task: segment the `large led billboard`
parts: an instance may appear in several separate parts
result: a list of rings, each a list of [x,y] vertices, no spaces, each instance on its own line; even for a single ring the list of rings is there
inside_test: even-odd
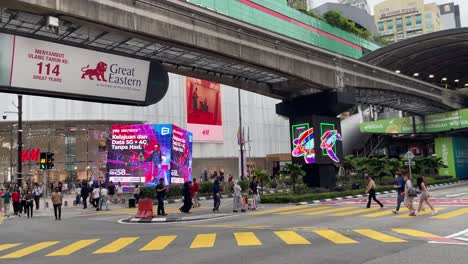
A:
[[[187,129],[193,132],[194,140],[201,142],[223,142],[222,112],[221,111],[221,93],[220,84],[198,79],[186,77],[187,118]]]
[[[309,117],[290,118],[291,128],[291,153],[293,162],[299,164],[323,164],[340,162],[342,154],[342,140],[340,123],[338,118],[314,115]]]
[[[107,162],[106,181],[112,181],[115,183],[120,182],[126,186],[130,186],[138,184],[157,183],[162,177],[166,184],[173,183],[183,183],[191,179],[192,167],[192,133],[171,124],[132,124],[130,125],[112,125],[110,133],[107,142],[108,155]]]

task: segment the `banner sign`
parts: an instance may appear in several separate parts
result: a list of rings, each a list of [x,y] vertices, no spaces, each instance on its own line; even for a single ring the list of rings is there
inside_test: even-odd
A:
[[[435,138],[435,146],[436,156],[442,159],[442,161],[448,168],[439,168],[439,174],[443,176],[451,176],[456,177],[459,179],[468,179],[468,139],[464,138],[452,137],[446,137],[442,138]]]
[[[221,95],[220,84],[198,79],[186,77],[186,84],[187,110],[187,129],[193,133],[194,141],[205,142],[223,142],[222,112],[221,111]]]
[[[424,117],[424,121],[419,117],[415,117],[416,123],[416,130],[413,132],[413,125],[411,117],[396,118],[369,122],[364,122],[360,124],[360,131],[366,133],[402,134],[423,133],[443,132],[452,130],[468,128],[468,108],[460,110],[444,113],[428,115]]]
[[[140,184],[157,183],[160,178],[164,178],[165,184],[174,183],[183,183],[191,179],[192,165],[192,133],[170,124],[135,124],[133,125],[112,125],[107,144],[108,153],[106,177],[106,181],[120,182],[125,186],[132,186],[136,184]]]
[[[168,81],[167,73],[161,68],[156,71],[158,65],[154,65],[148,61],[141,60],[59,44],[51,42],[4,34],[0,34],[0,47],[2,51],[0,58],[0,85],[21,89],[32,94],[56,96],[61,95],[65,98],[71,96],[76,99],[105,102],[107,99],[111,102],[126,104],[133,102],[141,104],[148,100],[148,96],[152,97],[156,94],[150,89],[158,89],[159,96],[164,96],[167,89]]]

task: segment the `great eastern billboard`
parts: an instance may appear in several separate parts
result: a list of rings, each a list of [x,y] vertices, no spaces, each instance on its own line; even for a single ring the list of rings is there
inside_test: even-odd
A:
[[[156,62],[152,62],[101,52],[18,36],[0,33],[0,92],[20,93],[101,102],[135,105],[151,105],[162,99],[167,91],[169,79],[167,74],[162,65]]]

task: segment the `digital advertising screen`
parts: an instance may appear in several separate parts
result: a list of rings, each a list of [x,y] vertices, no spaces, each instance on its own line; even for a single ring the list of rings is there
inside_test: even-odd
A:
[[[297,164],[318,164],[339,163],[342,157],[342,140],[340,122],[339,118],[313,115],[315,116],[296,118],[290,119],[291,127],[291,145],[292,149],[291,153],[293,162]]]
[[[106,181],[120,182],[125,186],[131,186],[139,184],[157,183],[161,177],[164,179],[165,184],[174,183],[182,183],[187,180],[191,180],[192,150],[191,133],[187,131],[170,124],[132,124],[130,125],[114,125],[111,127],[110,134],[107,140],[107,162]],[[184,153],[184,158],[180,158],[180,152]],[[176,130],[176,136],[172,133]]]
[[[186,84],[187,110],[187,129],[193,133],[194,140],[200,142],[223,142],[222,114],[221,107],[221,91],[220,84],[204,80],[186,77]]]

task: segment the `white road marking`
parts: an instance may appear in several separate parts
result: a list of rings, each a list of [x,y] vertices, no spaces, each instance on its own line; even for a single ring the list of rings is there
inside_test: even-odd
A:
[[[452,238],[464,235],[464,234],[468,233],[468,229],[465,229],[465,230],[458,232],[448,236],[445,237],[447,238]]]
[[[468,194],[466,193],[460,193],[456,194],[446,195],[447,198],[450,198],[462,196]]]

